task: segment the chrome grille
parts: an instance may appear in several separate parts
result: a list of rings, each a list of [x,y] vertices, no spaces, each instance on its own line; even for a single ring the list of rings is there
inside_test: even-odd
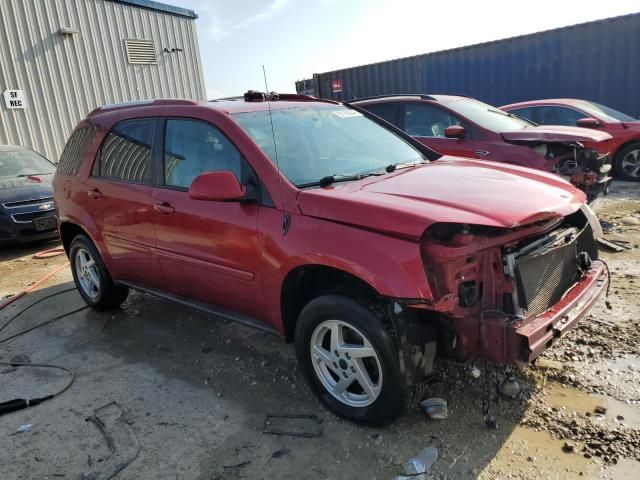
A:
[[[53,202],[53,197],[50,196],[46,197],[41,198],[24,200],[12,202],[3,203],[4,208],[12,208],[32,206],[36,206],[45,203]]]

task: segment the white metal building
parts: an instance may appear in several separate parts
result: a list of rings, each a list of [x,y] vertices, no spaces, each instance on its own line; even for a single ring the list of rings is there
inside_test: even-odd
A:
[[[0,96],[0,144],[15,144],[27,146],[57,162],[67,139],[75,125],[89,112],[100,105],[133,100],[157,98],[190,98],[204,100],[206,96],[195,23],[197,16],[193,11],[149,0],[0,0]]]

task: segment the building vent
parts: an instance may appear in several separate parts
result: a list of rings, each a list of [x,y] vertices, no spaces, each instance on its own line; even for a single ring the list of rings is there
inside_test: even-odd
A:
[[[157,59],[156,55],[155,44],[153,40],[139,39],[124,39],[128,63],[133,64],[157,64]]]

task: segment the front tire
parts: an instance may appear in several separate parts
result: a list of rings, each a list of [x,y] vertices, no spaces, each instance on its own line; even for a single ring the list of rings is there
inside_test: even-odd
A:
[[[621,149],[616,155],[614,165],[615,171],[618,177],[623,180],[634,181],[640,181],[640,143],[636,142],[628,145]]]
[[[310,386],[319,399],[334,413],[350,420],[375,424],[385,424],[395,419],[405,410],[409,393],[401,379],[396,345],[383,316],[376,308],[340,295],[325,295],[316,298],[307,304],[300,314],[296,328],[295,338],[296,356]]]
[[[117,308],[126,300],[129,291],[127,287],[114,284],[97,249],[89,238],[84,235],[78,235],[72,241],[69,252],[69,257],[74,281],[79,292],[83,299],[88,305],[97,310],[105,311]]]

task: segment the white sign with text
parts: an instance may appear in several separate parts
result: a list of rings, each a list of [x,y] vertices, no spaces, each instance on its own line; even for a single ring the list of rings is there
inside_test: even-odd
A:
[[[26,108],[26,104],[23,90],[5,90],[4,93],[5,106],[9,109],[22,109]]]

